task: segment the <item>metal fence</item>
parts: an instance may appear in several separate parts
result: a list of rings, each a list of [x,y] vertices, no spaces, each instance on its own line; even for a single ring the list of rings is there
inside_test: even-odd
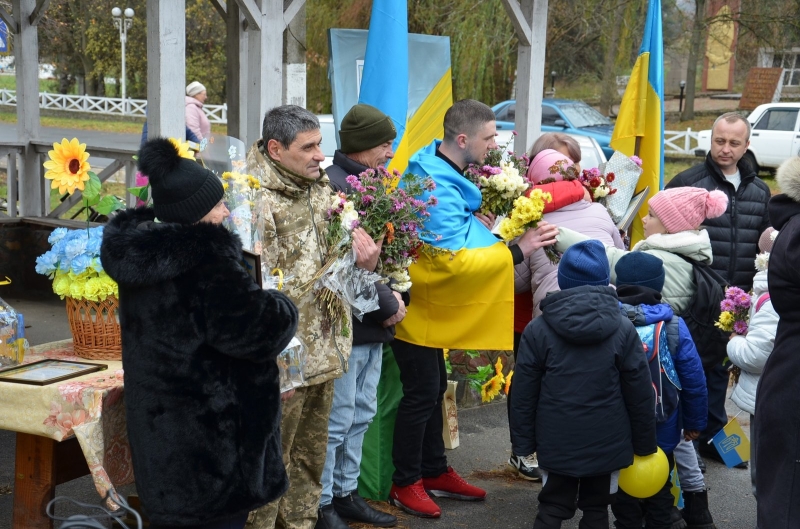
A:
[[[146,116],[147,100],[135,99],[128,98],[124,100],[120,98],[99,97],[84,95],[67,95],[54,93],[40,92],[39,97],[39,104],[41,109],[49,109],[111,115]],[[211,123],[227,124],[227,105],[222,105],[204,105],[203,110]],[[0,105],[16,106],[16,90],[0,89]]]

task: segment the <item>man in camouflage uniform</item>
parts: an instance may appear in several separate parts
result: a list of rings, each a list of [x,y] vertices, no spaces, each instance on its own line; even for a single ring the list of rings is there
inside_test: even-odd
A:
[[[309,281],[328,259],[325,237],[327,229],[326,211],[330,207],[332,193],[327,176],[319,165],[324,159],[320,146],[322,138],[317,117],[299,106],[285,105],[268,110],[264,119],[262,138],[251,147],[247,155],[247,171],[260,180],[264,201],[264,228],[262,259],[268,270],[278,267],[289,280],[283,289],[297,307],[299,315],[297,335],[306,346],[303,386],[284,396],[281,425],[283,456],[291,487],[282,498],[259,509],[252,523],[257,528],[313,529],[316,522],[327,443],[327,429],[333,394],[333,381],[346,371],[352,339],[343,326],[352,329],[349,311],[344,322],[331,320],[317,303],[313,290],[301,295],[295,288]],[[356,265],[374,271],[380,250],[362,229],[353,231],[353,246],[357,255]]]

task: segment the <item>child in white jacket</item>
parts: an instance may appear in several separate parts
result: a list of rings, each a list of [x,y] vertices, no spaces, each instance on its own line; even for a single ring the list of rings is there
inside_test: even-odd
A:
[[[727,346],[727,354],[732,363],[741,370],[738,382],[733,390],[731,398],[738,407],[750,414],[751,422],[751,432],[755,432],[754,423],[755,419],[754,414],[757,385],[763,369],[773,349],[779,318],[770,299],[767,280],[769,255],[774,240],[778,233],[770,226],[759,238],[759,249],[762,253],[757,256],[756,261],[757,274],[755,275],[748,328],[746,335],[733,334]],[[754,457],[756,440],[753,436],[751,444],[751,479],[755,496],[755,482],[756,462]]]

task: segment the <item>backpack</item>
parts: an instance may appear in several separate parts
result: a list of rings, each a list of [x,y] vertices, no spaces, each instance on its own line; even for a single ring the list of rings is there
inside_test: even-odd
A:
[[[655,415],[657,423],[665,422],[677,408],[679,401],[679,392],[682,388],[675,368],[670,348],[672,340],[669,340],[666,323],[662,321],[652,324],[636,327],[636,331],[640,338],[647,358],[651,376],[651,381],[655,395]]]
[[[727,355],[728,334],[715,326],[721,314],[720,303],[724,299],[727,282],[716,272],[707,265],[698,263],[682,255],[678,255],[692,266],[696,289],[690,300],[686,310],[676,315],[683,318],[689,330],[701,360],[704,369],[708,369],[722,362]]]

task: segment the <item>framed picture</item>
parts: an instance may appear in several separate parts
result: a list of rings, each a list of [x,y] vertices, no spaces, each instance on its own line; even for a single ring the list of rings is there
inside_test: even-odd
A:
[[[261,255],[245,249],[243,249],[242,265],[251,276],[259,287],[263,288],[263,283],[261,261]]]
[[[627,208],[625,213],[617,225],[618,229],[624,232],[627,232],[634,220],[637,213],[647,199],[649,191],[649,185],[633,196]]]
[[[97,371],[106,370],[108,366],[104,364],[99,364],[58,360],[43,360],[31,363],[0,370],[0,383],[5,382],[26,384],[43,386],[64,380],[81,376]]]

